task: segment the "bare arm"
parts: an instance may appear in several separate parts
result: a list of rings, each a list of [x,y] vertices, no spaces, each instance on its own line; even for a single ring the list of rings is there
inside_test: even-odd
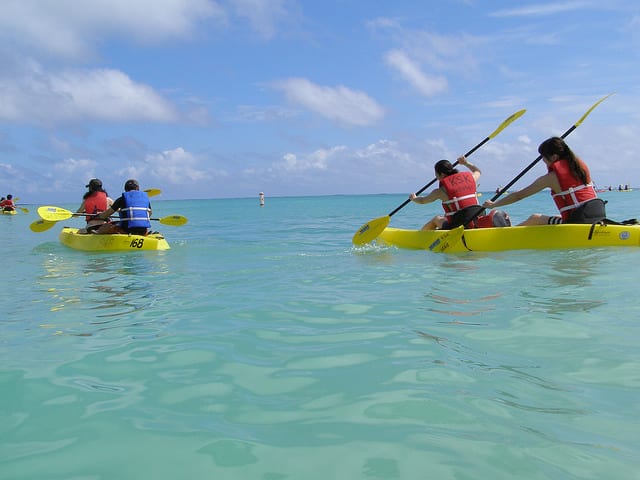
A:
[[[424,204],[431,203],[437,200],[446,200],[447,198],[446,194],[439,188],[435,189],[425,196],[420,197],[413,193],[409,194],[409,199],[414,202],[420,204]]]
[[[552,188],[557,182],[557,178],[554,172],[550,172],[536,179],[536,180],[526,187],[494,202],[488,200],[482,205],[487,208],[505,206],[514,203],[530,196],[546,188]]]
[[[98,214],[97,214],[96,218],[103,219],[101,220],[106,220],[112,215],[116,212],[115,211],[111,206],[106,210]]]
[[[469,162],[468,161],[465,156],[461,156],[457,159],[459,164],[466,166],[471,172],[473,176],[476,183],[477,184],[479,179],[481,175],[481,171],[478,167],[474,165]]]

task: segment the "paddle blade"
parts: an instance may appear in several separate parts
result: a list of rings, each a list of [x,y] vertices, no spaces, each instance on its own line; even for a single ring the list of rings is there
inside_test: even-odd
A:
[[[28,208],[18,206],[17,208],[24,213],[27,214],[29,213],[29,209],[26,209]]]
[[[152,188],[150,189],[145,189],[144,192],[146,192],[149,197],[157,196],[157,195],[161,194],[161,190],[159,189]]]
[[[37,209],[38,215],[43,219],[51,222],[55,222],[68,219],[74,215],[71,211],[59,207],[51,206],[42,206]]]
[[[575,127],[579,126],[590,113],[601,103],[608,98],[614,94],[615,93],[610,93],[602,98],[594,104],[591,107],[574,125]]]
[[[523,109],[513,114],[509,117],[493,132],[487,137],[491,139],[498,135],[499,133],[512,123],[523,115],[526,111],[526,109]]]
[[[390,221],[390,215],[377,218],[363,225],[354,235],[351,242],[355,245],[362,245],[370,242],[377,238],[382,231],[387,227]]]
[[[171,216],[166,216],[159,219],[158,219],[161,224],[172,226],[181,226],[187,223],[188,221],[189,220],[185,217],[180,215],[169,215]]]
[[[451,246],[456,244],[461,241],[464,231],[464,226],[459,226],[454,229],[450,230],[443,230],[441,235],[428,247],[430,251],[437,253],[447,253]]]
[[[42,219],[40,219],[30,224],[30,227],[31,231],[38,233],[51,229],[56,223],[56,222],[49,221]]]

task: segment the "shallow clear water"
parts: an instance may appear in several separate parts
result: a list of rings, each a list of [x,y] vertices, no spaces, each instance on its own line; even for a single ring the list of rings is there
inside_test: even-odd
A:
[[[523,251],[449,256],[387,248],[352,248],[351,237],[364,222],[390,212],[407,198],[399,195],[269,198],[262,209],[256,199],[154,202],[154,215],[184,214],[191,221],[184,227],[160,226],[172,247],[170,251],[100,254],[72,251],[57,242],[59,227],[37,234],[27,229],[36,213],[0,218],[5,240],[5,283],[0,310],[0,478],[13,479],[247,479],[426,479],[568,479],[637,478],[640,369],[637,287],[640,250],[619,248],[581,251]],[[609,217],[620,220],[637,216],[640,193],[606,193]],[[392,217],[392,227],[417,227],[438,210],[433,206],[409,205]],[[548,194],[506,208],[516,222],[534,211],[553,212]],[[78,227],[81,219],[63,222]]]

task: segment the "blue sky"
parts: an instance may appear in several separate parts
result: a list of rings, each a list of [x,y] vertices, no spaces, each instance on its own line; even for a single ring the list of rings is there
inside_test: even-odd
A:
[[[626,183],[640,187],[638,143],[640,136],[640,3],[626,0],[529,2],[464,0],[370,2],[360,0],[2,0],[0,12],[0,194],[12,193],[26,203],[79,202],[89,178],[100,177],[112,197],[119,194],[126,178],[137,177],[143,188],[162,188],[164,199],[250,197],[262,190],[268,196],[344,194],[410,193],[433,179],[433,163],[442,158],[454,159],[487,137],[508,116],[525,107],[528,112],[475,153],[471,160],[483,169],[480,190],[492,190],[507,183],[537,156],[537,145],[547,137],[564,133],[596,100],[613,91],[617,93],[600,105],[566,141],[588,164],[597,185]],[[515,186],[523,186],[544,171],[539,164]]]

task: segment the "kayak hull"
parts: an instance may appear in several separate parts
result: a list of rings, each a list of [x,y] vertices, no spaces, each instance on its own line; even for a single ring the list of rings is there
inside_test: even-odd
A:
[[[77,250],[103,252],[114,251],[167,250],[171,247],[161,234],[157,233],[150,234],[146,236],[122,234],[83,234],[79,233],[77,228],[64,227],[60,233],[59,238],[61,243],[66,246]]]
[[[595,248],[600,247],[640,247],[640,225],[600,225],[580,224],[562,224],[560,225],[522,226],[474,229],[465,230],[461,238],[449,242],[448,248],[441,250],[445,253],[458,253],[472,251],[483,251],[487,252],[528,249],[542,250]],[[449,231],[435,230],[427,231],[386,228],[376,239],[377,243],[409,249],[428,249]]]
[[[0,212],[4,215],[16,215],[17,213],[18,212],[14,209],[15,210],[5,210],[3,208]]]

